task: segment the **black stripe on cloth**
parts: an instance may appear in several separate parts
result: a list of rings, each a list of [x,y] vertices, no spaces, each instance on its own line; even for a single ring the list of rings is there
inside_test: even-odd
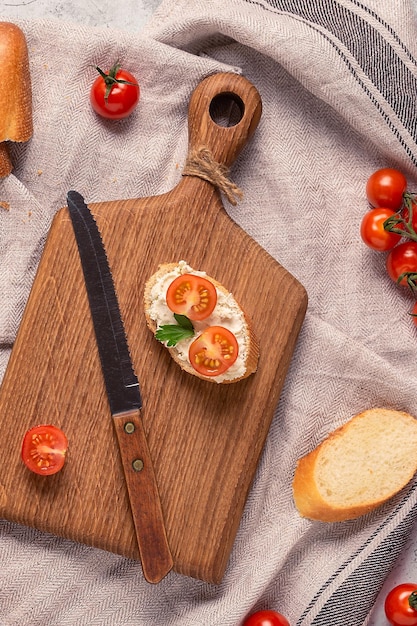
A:
[[[318,611],[315,607],[329,587],[336,584],[339,576],[344,576],[344,572],[355,560],[360,559],[363,552],[368,550],[370,545],[377,540],[379,535],[392,525],[400,511],[417,492],[417,482],[393,511],[355,552],[348,558],[341,565],[316,593],[297,622],[296,626],[306,625],[315,626],[362,626],[374,603],[382,585],[409,538],[409,534],[416,518],[417,512],[417,502],[413,504],[411,508],[400,521],[386,536],[377,546],[374,550],[365,556],[356,569],[349,575],[344,578],[342,582]],[[307,622],[306,617],[312,613],[316,615]]]
[[[334,624],[340,626],[362,626],[370,611],[378,595],[381,586],[396,561],[400,550],[404,547],[409,537],[409,533],[414,523],[417,509],[417,503],[408,514],[390,533],[378,546],[353,572],[330,597],[315,618],[310,622],[312,626],[329,626]]]
[[[417,165],[417,157],[414,153],[415,148],[408,146],[399,129],[378,101],[378,93],[383,97],[414,141],[417,143],[417,110],[416,105],[417,77],[404,62],[392,45],[385,37],[389,35],[411,64],[417,67],[417,62],[390,26],[375,13],[358,2],[352,1],[352,11],[335,0],[325,0],[308,2],[301,0],[245,0],[251,4],[255,4],[266,10],[294,15],[324,37],[336,50],[362,89],[367,95],[407,153],[413,163]],[[358,75],[342,48],[337,47],[336,40],[340,41],[344,48],[348,50],[363,72],[375,86],[375,92],[371,91]],[[381,32],[353,10],[355,6],[381,26]]]

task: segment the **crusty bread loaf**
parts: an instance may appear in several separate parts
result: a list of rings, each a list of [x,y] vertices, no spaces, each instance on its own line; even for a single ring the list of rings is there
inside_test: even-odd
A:
[[[3,83],[8,86],[0,89],[0,142],[12,141],[19,142],[24,142],[31,138],[33,132],[32,111],[32,98],[28,51],[25,37],[21,29],[15,24],[8,22],[0,22],[0,63],[2,71]],[[12,169],[6,144],[1,143],[0,154],[0,177],[7,176]]]
[[[232,367],[223,375],[212,377],[204,376],[195,371],[184,352],[178,346],[166,347],[171,356],[184,371],[205,380],[218,383],[233,383],[247,377],[256,371],[259,354],[259,347],[250,323],[243,310],[226,288],[213,278],[206,275],[204,276],[215,285],[218,293],[222,293],[239,308],[239,312],[243,319],[243,331],[240,338],[241,346],[239,350],[242,363],[239,369]],[[173,272],[182,273],[194,273],[195,271],[183,261],[182,262],[161,264],[156,272],[146,282],[144,293],[144,308],[147,325],[154,335],[160,323],[152,309],[155,298],[154,289],[158,282]],[[206,327],[211,325],[210,317],[199,324]],[[163,298],[166,294],[158,294]]]
[[[406,413],[384,408],[372,408],[353,417],[344,425],[333,432],[315,449],[298,461],[293,481],[293,494],[296,507],[303,517],[326,522],[333,522],[356,518],[376,508],[400,491],[411,479],[417,470],[417,419]]]

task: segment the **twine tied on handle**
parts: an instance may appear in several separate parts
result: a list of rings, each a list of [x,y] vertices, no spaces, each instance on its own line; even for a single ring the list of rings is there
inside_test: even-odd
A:
[[[223,164],[216,162],[210,150],[203,146],[191,152],[187,159],[182,175],[185,176],[195,176],[207,181],[219,189],[226,197],[230,204],[236,207],[237,199],[243,198],[243,193],[239,187],[229,179],[229,168]]]

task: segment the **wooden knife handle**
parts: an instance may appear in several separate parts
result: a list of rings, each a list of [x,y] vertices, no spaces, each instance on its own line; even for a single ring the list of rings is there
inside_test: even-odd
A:
[[[144,577],[149,583],[157,583],[173,568],[173,560],[168,543],[158,489],[154,471],[141,416],[139,409],[112,416],[118,440],[136,533]]]

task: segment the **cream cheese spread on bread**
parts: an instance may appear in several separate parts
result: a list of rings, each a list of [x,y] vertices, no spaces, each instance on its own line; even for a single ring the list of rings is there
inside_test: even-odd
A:
[[[238,343],[238,356],[235,362],[223,373],[210,378],[215,383],[230,382],[243,378],[247,373],[247,363],[250,346],[250,331],[244,313],[232,294],[201,271],[194,270],[186,261],[182,260],[175,264],[166,264],[166,271],[158,271],[151,280],[145,301],[145,313],[157,330],[162,325],[175,323],[173,313],[168,306],[166,300],[166,294],[169,286],[179,275],[190,274],[206,277],[215,285],[217,294],[217,302],[213,311],[208,317],[201,321],[194,320],[193,324],[195,333],[193,337],[183,339],[174,346],[168,348],[175,360],[189,372],[190,363],[188,355],[190,345],[208,326],[221,326],[231,331],[235,336]],[[199,375],[200,378],[209,379],[209,377]]]

